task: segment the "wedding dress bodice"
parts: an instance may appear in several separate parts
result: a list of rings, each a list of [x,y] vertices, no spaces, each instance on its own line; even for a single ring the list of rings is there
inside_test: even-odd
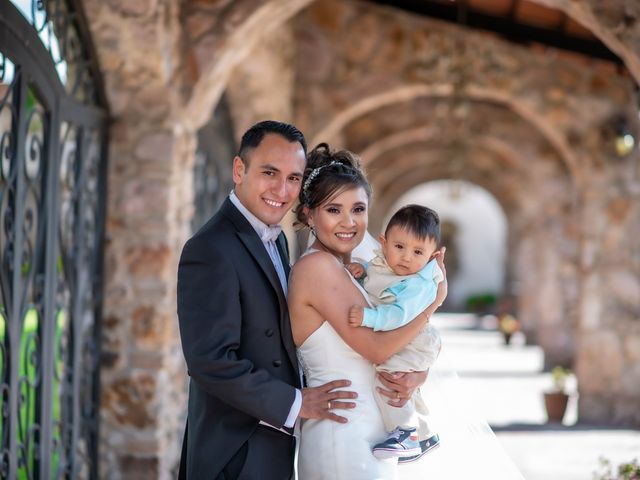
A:
[[[378,460],[371,454],[371,447],[386,436],[381,417],[373,396],[373,390],[375,371],[372,364],[349,347],[336,332],[326,320],[315,332],[311,334],[299,349],[299,355],[309,387],[319,386],[333,380],[347,379],[352,382],[348,389],[358,393],[355,410],[337,410],[336,413],[347,418],[348,423],[342,424],[328,420],[307,420],[302,424],[299,460],[299,479],[304,480],[370,480],[381,479],[388,480],[396,478],[396,465],[394,460]]]
[[[375,372],[373,365],[347,345],[328,322],[324,321],[304,342],[298,349],[298,355],[309,387],[317,387],[333,380],[347,379],[352,382],[348,390],[357,392],[356,408],[348,410],[336,410],[337,414],[348,419],[348,423],[342,424],[329,420],[306,420],[302,425],[298,466],[299,478],[303,480],[392,480],[396,478],[397,466],[395,460],[378,460],[372,454],[371,447],[385,438],[386,434],[382,420],[373,395]],[[367,298],[359,284],[350,277],[365,299]]]

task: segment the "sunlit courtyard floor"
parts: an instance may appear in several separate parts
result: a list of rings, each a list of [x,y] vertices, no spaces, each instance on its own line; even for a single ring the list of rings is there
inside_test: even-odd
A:
[[[599,457],[605,457],[615,465],[640,457],[640,430],[593,427],[577,423],[577,404],[575,381],[568,383],[573,393],[563,425],[547,424],[542,393],[551,387],[551,375],[543,372],[543,353],[539,347],[524,345],[524,338],[516,336],[510,346],[504,345],[500,334],[492,330],[490,319],[478,320],[472,315],[439,314],[432,320],[443,336],[443,348],[437,367],[446,373],[456,371],[460,378],[460,388],[479,416],[485,419],[495,431],[500,443],[527,480],[591,480],[595,472],[600,470]]]

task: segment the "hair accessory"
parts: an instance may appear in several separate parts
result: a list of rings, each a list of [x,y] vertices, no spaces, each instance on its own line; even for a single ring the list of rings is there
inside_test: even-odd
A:
[[[309,187],[312,182],[318,175],[322,169],[328,166],[336,165],[342,163],[334,160],[328,164],[322,165],[313,169],[307,178],[303,185],[302,189],[303,197],[305,204],[308,203],[308,196],[307,192]]]

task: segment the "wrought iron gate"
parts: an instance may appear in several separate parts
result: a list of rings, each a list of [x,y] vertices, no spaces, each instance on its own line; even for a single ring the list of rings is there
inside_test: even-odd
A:
[[[0,478],[97,478],[99,328],[101,307],[102,247],[106,170],[106,106],[85,22],[76,0],[36,1],[0,1]]]

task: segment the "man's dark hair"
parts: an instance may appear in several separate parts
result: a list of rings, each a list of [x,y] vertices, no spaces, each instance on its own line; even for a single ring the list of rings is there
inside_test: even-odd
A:
[[[249,152],[259,146],[266,134],[276,134],[281,136],[290,142],[299,142],[303,148],[306,158],[307,146],[304,136],[301,131],[291,124],[270,120],[265,120],[254,125],[246,131],[242,137],[238,155],[247,166],[249,163]]]
[[[438,214],[433,210],[427,207],[415,204],[411,204],[403,207],[394,214],[387,225],[385,232],[385,237],[394,226],[410,232],[421,240],[429,238],[439,244],[440,240],[440,220]]]

